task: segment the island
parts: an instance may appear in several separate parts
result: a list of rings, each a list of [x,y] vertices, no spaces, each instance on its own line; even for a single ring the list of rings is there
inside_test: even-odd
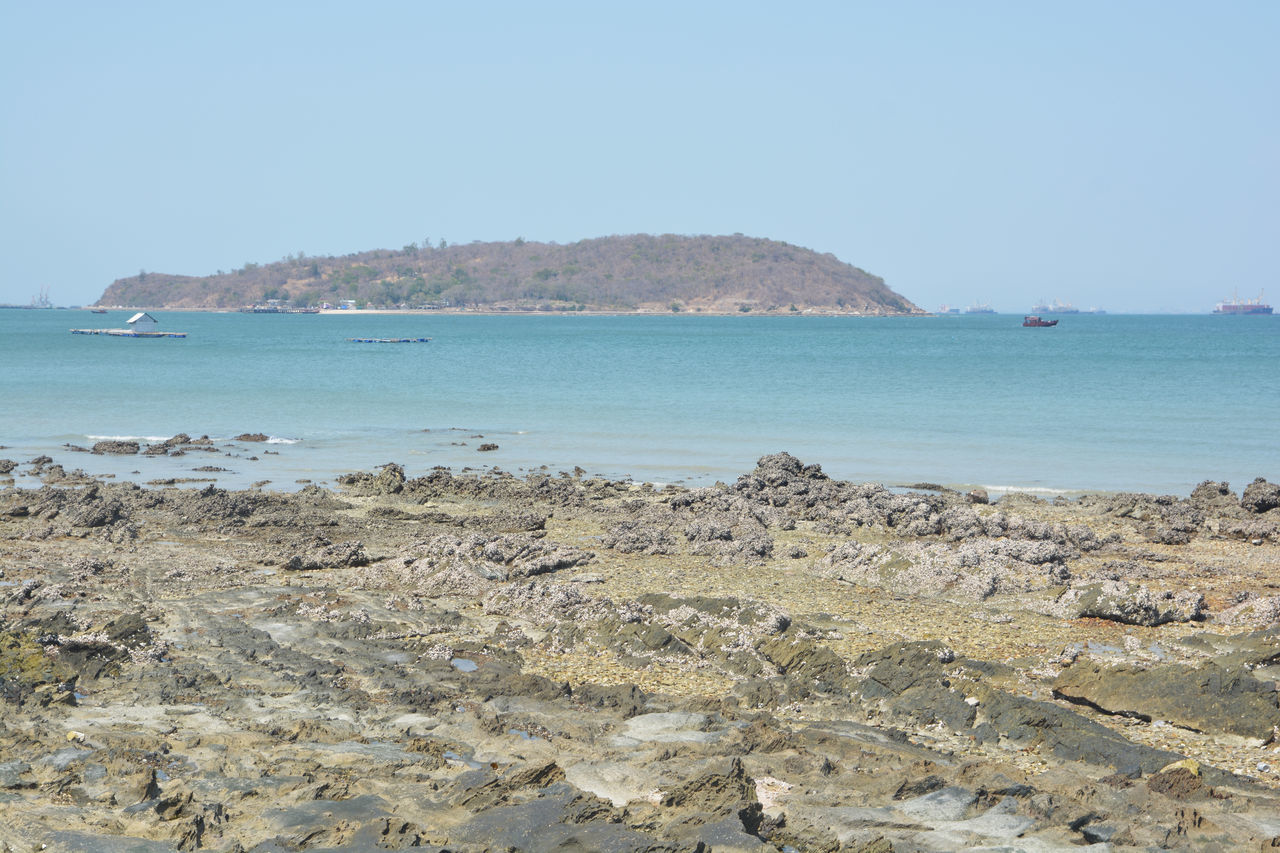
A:
[[[270,311],[363,308],[386,310],[465,310],[529,312],[644,312],[648,313],[791,314],[809,313],[879,315],[925,314],[923,310],[887,287],[882,279],[829,255],[777,241],[743,236],[690,236],[668,235],[610,236],[565,244],[522,241],[426,245],[410,244],[399,250],[374,250],[338,257],[297,255],[267,264],[247,263],[240,269],[202,277],[145,272],[113,282],[95,304],[174,310],[234,310],[254,306]]]

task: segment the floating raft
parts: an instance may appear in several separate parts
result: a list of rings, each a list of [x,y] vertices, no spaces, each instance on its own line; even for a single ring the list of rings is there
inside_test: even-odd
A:
[[[420,337],[418,338],[351,338],[345,339],[349,342],[364,343],[423,343],[428,342],[432,339],[428,337]]]
[[[71,329],[71,334],[94,335],[102,335],[137,338],[185,338],[188,333],[180,332],[148,331],[137,331],[130,329]]]

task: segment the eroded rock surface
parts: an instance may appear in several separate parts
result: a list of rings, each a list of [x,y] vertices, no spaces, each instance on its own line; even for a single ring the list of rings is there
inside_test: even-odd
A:
[[[1113,495],[1058,502],[837,482],[786,453],[767,456],[733,484],[693,490],[562,476],[435,471],[413,478],[398,464],[341,478],[337,493],[312,485],[292,494],[107,484],[35,459],[43,488],[0,488],[0,851],[567,850],[995,850],[1260,849],[1280,845],[1280,760],[1275,682],[1280,673],[1280,607],[1274,606],[1280,509],[1270,484],[1201,483],[1189,497]],[[141,452],[188,453],[208,441],[180,435]]]

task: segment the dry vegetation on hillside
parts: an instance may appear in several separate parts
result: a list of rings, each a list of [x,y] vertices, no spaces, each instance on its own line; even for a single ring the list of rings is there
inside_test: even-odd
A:
[[[198,277],[143,272],[112,283],[97,304],[180,309],[227,309],[276,300],[298,308],[351,300],[360,306],[537,310],[606,310],[788,312],[811,310],[872,314],[919,313],[917,307],[885,286],[883,280],[832,256],[777,241],[740,236],[631,235],[596,238],[565,245],[522,241],[429,246],[409,245],[400,250],[375,250],[340,257],[292,256],[270,264],[247,264],[239,270]]]

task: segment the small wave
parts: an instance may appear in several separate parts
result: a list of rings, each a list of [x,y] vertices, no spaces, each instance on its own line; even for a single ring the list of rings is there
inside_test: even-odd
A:
[[[982,488],[990,492],[1011,493],[1050,494],[1051,495],[1067,495],[1076,493],[1080,490],[1066,489],[1058,489],[1043,487],[1008,486],[1000,485],[983,485]]]
[[[171,436],[148,436],[126,435],[85,435],[86,439],[94,441],[125,441],[148,442],[160,442],[168,440]]]

